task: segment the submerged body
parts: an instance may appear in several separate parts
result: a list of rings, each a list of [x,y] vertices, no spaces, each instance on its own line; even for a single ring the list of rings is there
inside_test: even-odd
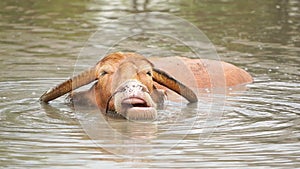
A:
[[[190,87],[195,88],[207,88],[226,87],[230,87],[247,84],[253,82],[252,76],[244,70],[238,67],[226,62],[213,60],[203,59],[193,59],[182,57],[156,57],[148,59],[154,64],[154,66],[175,77],[178,80]]]

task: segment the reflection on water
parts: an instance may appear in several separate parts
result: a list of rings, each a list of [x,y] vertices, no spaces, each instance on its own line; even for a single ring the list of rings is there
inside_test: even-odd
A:
[[[299,145],[300,86],[299,82],[300,26],[299,12],[300,4],[297,0],[245,1],[234,0],[222,1],[190,1],[178,0],[170,2],[152,1],[68,1],[17,1],[1,0],[0,5],[1,9],[0,14],[0,65],[1,69],[0,84],[0,150],[1,168],[94,168],[98,167],[123,168],[158,168],[169,167],[192,168],[268,168],[296,168],[300,165],[299,158],[300,154]],[[196,107],[192,105],[184,106],[169,102],[168,109],[160,111],[159,121],[144,124],[110,119],[108,121],[113,128],[124,135],[114,136],[104,130],[98,119],[101,118],[97,112],[82,113],[74,112],[68,105],[64,104],[64,97],[54,101],[51,106],[38,104],[38,98],[45,90],[72,75],[75,64],[83,68],[95,62],[89,54],[81,57],[82,63],[76,63],[77,56],[91,34],[98,29],[106,31],[105,38],[109,41],[110,30],[126,30],[126,25],[120,26],[111,21],[127,14],[139,13],[145,11],[167,12],[186,19],[201,29],[214,43],[222,60],[232,63],[249,71],[254,77],[255,83],[248,85],[248,91],[229,89],[230,95],[226,96],[226,104],[209,101],[209,97],[221,97],[215,94],[201,100]],[[151,54],[151,51],[157,51],[151,44],[166,44],[165,49],[170,49],[171,53],[191,56],[182,46],[169,38],[162,38],[160,42],[153,36],[145,53]],[[136,42],[145,41],[142,37],[133,37],[131,47],[135,47],[135,51],[141,50]],[[95,47],[98,49],[105,48],[108,43],[104,42]],[[169,42],[176,45],[168,46]],[[116,47],[127,48],[121,45]],[[117,157],[114,153],[122,155]],[[91,135],[97,137],[91,139]]]

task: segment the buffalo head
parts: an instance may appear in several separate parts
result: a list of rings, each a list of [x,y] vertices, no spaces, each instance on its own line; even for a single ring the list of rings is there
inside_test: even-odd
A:
[[[108,55],[101,60],[93,67],[85,71],[78,75],[71,78],[46,92],[40,97],[40,101],[44,102],[48,102],[69,92],[94,81],[97,81],[88,92],[81,92],[70,95],[76,100],[89,100],[88,102],[93,103],[99,107],[104,113],[113,112],[128,119],[135,119],[139,120],[144,119],[155,119],[157,114],[157,105],[163,101],[164,93],[160,91],[156,88],[157,83],[171,89],[185,98],[190,102],[197,102],[197,97],[193,91],[183,84],[162,71],[155,68],[151,62],[143,56],[135,53],[126,53],[116,52]]]

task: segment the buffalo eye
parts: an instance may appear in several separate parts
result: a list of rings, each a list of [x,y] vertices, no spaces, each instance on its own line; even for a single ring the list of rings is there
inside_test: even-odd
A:
[[[100,76],[104,76],[105,75],[109,73],[106,71],[101,71],[100,74]]]
[[[152,76],[152,72],[150,71],[149,70],[146,74],[150,76]]]

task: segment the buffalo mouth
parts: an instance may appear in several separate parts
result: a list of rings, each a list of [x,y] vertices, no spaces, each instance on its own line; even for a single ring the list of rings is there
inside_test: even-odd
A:
[[[157,118],[156,104],[151,97],[151,96],[147,87],[137,80],[127,80],[117,88],[112,97],[114,97],[114,107],[116,112],[124,117],[129,120],[153,120]]]
[[[131,98],[127,98],[122,101],[122,103],[121,103],[124,108],[145,108],[150,107],[144,99],[137,97],[129,97]]]
[[[141,97],[129,97],[124,99],[123,99],[121,103],[121,109],[123,110],[121,114],[123,114],[123,116],[129,120],[152,120],[156,119],[157,113],[155,107],[145,99]]]

